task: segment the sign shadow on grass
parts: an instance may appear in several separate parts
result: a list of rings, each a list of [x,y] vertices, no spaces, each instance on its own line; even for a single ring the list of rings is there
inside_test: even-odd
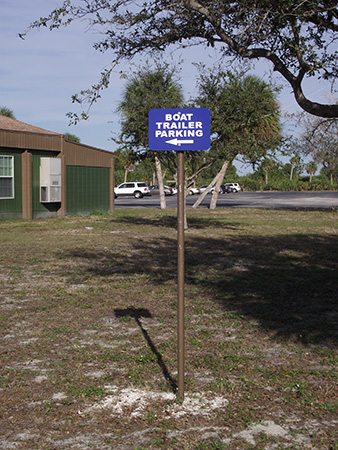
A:
[[[131,317],[133,318],[140,329],[150,349],[156,357],[157,363],[161,369],[165,379],[168,381],[173,392],[176,393],[177,389],[177,383],[170,374],[168,369],[163,359],[161,354],[156,347],[148,333],[146,329],[142,326],[141,318],[152,318],[152,314],[147,308],[141,308],[130,307],[123,309],[114,309],[114,311],[116,318]]]

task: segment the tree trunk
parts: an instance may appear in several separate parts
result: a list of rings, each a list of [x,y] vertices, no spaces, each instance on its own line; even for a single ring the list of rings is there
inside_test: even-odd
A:
[[[220,177],[220,172],[219,172],[212,181],[207,188],[199,197],[192,207],[192,208],[196,209],[200,204],[206,196],[210,191],[215,182],[217,182],[219,175]]]
[[[268,185],[268,170],[265,170],[265,184]]]
[[[128,182],[127,181],[127,176],[129,171],[127,170],[129,169],[125,169],[124,172],[124,183]]]
[[[291,168],[290,179],[291,182],[293,175],[294,166],[292,164]]]
[[[218,197],[220,188],[224,179],[225,174],[230,162],[231,161],[225,161],[219,173],[219,176],[216,182],[215,187],[210,204],[210,209],[215,209],[216,207]]]
[[[164,189],[163,179],[161,165],[159,158],[155,154],[155,161],[157,176],[158,183],[159,187],[160,199],[160,205],[161,209],[166,209],[166,202],[165,198]]]

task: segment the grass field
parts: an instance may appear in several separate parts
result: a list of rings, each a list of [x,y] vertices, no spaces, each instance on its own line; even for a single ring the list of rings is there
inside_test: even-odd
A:
[[[117,210],[114,214],[41,220],[0,222],[0,449],[49,450],[194,449],[198,450],[241,449],[338,450],[338,213],[334,211],[294,211],[242,209],[188,210],[189,228],[185,235],[186,372],[185,377],[185,402],[176,402],[177,364],[176,318],[177,296],[177,254],[176,210]]]

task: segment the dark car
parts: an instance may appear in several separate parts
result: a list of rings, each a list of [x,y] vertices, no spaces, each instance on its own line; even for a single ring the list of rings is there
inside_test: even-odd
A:
[[[219,189],[219,194],[223,194],[233,192],[233,191],[232,187],[230,187],[226,185],[221,185]],[[211,187],[210,194],[214,194],[213,193],[215,189],[215,187],[213,187],[212,189]]]
[[[159,186],[157,185],[153,185],[149,187],[150,193],[150,195],[159,195]],[[171,195],[173,195],[174,192],[172,188],[168,186],[164,185],[164,192],[166,196]]]
[[[235,191],[233,190],[232,186],[226,185],[221,185],[220,189],[220,193],[224,193],[223,194],[227,193],[227,194]]]

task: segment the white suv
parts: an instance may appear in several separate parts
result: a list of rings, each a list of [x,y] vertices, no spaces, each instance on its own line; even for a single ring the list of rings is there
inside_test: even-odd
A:
[[[126,182],[128,183],[123,183],[118,186],[114,189],[115,199],[119,196],[133,196],[136,198],[141,198],[146,195],[150,195],[149,187],[148,187],[147,183],[143,182]]]
[[[241,188],[239,184],[237,183],[225,183],[225,186],[227,186],[231,188],[233,190],[231,191],[235,193],[242,190],[241,189]]]

